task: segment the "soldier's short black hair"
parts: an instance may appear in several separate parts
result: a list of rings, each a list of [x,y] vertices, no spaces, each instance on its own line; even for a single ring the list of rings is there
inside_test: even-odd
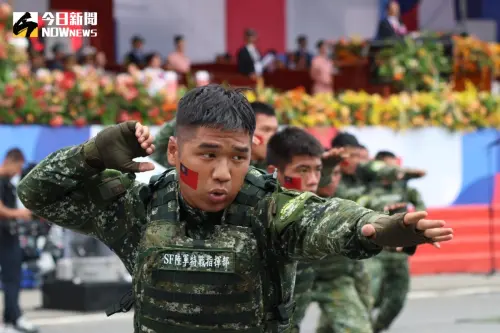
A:
[[[182,137],[185,130],[191,128],[205,127],[208,128],[217,128],[225,130],[242,130],[253,136],[256,125],[255,114],[246,97],[242,94],[242,90],[228,88],[215,84],[195,88],[186,93],[180,100],[178,104],[178,110],[176,116],[176,132],[178,136]]]
[[[12,162],[25,162],[25,158],[23,153],[22,152],[19,148],[13,148],[8,151],[7,152],[5,156],[5,160],[8,160]]]
[[[387,158],[396,158],[396,155],[393,153],[389,151],[380,151],[376,154],[375,159],[381,161]]]
[[[259,114],[263,114],[269,116],[276,116],[275,110],[270,104],[259,102],[253,102],[250,104],[255,113],[255,115]]]
[[[184,36],[182,35],[176,35],[174,38],[174,44],[177,45],[180,41],[184,40]]]
[[[291,163],[294,156],[302,156],[321,157],[324,151],[324,150],[321,144],[315,137],[304,130],[297,127],[290,126],[278,132],[271,137],[268,143],[267,149],[266,162],[269,165],[274,165],[281,169],[285,168],[287,164]]]
[[[350,147],[360,147],[360,145],[356,137],[353,135],[349,133],[345,132],[342,132],[338,134],[332,139],[331,144],[332,148],[337,148]]]

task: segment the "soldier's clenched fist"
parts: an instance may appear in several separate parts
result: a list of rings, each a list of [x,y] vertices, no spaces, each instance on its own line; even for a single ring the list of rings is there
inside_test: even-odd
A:
[[[113,169],[125,172],[140,172],[149,171],[154,169],[154,164],[147,162],[137,162],[133,161],[134,158],[148,156],[154,152],[153,138],[148,127],[134,121],[129,121],[109,127],[98,133],[96,137],[85,143],[84,147],[85,161],[92,167],[99,169]]]

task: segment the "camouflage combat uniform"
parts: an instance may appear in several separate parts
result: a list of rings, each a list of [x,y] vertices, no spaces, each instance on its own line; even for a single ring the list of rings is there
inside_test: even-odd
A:
[[[88,166],[83,151],[83,145],[61,149],[48,156],[19,184],[18,194],[25,206],[39,215],[59,225],[100,239],[118,255],[134,278],[133,283],[135,302],[134,328],[136,333],[185,332],[263,333],[290,332],[289,318],[293,310],[292,300],[297,260],[316,260],[331,254],[347,256],[353,259],[363,259],[378,254],[381,249],[361,234],[361,227],[384,216],[363,208],[350,201],[338,199],[324,200],[310,193],[301,193],[281,189],[272,177],[252,167],[247,174],[244,185],[233,203],[221,213],[207,213],[189,207],[178,192],[177,172],[172,168],[151,180],[150,186],[133,181],[133,176],[112,170],[101,171]]]
[[[154,153],[150,156],[154,161],[161,165],[165,167],[169,167],[170,165],[167,159],[167,154],[169,138],[175,135],[176,119],[175,117],[174,119],[164,124],[160,131],[155,135],[154,146],[155,144],[155,149]]]
[[[375,301],[375,307],[379,310],[373,324],[375,332],[379,332],[388,328],[403,308],[410,286],[410,277],[408,263],[408,254],[412,255],[415,251],[417,247],[409,248],[404,252],[397,252],[393,249],[385,249],[377,256],[366,260],[366,266],[372,279],[372,290]],[[369,192],[358,200],[358,204],[371,209],[382,211],[386,205],[397,203],[406,202],[413,205],[417,211],[425,210],[425,206],[417,190],[412,188],[407,188],[406,181],[399,181],[387,186],[373,186]]]

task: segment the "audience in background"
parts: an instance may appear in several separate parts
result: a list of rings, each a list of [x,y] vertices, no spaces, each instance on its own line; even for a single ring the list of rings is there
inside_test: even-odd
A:
[[[304,35],[300,35],[297,39],[298,48],[294,53],[294,60],[295,68],[301,70],[310,68],[313,56],[308,50],[307,46],[308,42],[307,37]]]
[[[400,7],[397,1],[392,0],[387,4],[386,11],[386,17],[379,22],[377,34],[378,39],[398,38],[407,34],[407,30],[405,26],[400,19]]]
[[[125,64],[134,64],[138,66],[144,66],[146,61],[145,55],[143,50],[144,44],[144,39],[140,36],[134,36],[131,40],[131,50],[127,54],[125,58]]]
[[[318,54],[313,58],[310,71],[310,74],[313,81],[313,85],[312,90],[313,94],[324,93],[333,93],[333,83],[334,65],[332,60],[329,54],[329,44],[321,39],[317,44]]]
[[[167,69],[172,70],[176,72],[184,74],[189,72],[191,64],[189,59],[185,53],[185,41],[183,35],[179,35],[174,38],[175,51],[170,54],[167,58]]]

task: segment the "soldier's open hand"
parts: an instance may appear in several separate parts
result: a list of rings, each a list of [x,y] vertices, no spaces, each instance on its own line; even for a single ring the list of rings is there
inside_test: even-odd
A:
[[[445,227],[445,221],[439,220],[432,220],[426,219],[428,212],[422,211],[403,214],[397,214],[392,216],[382,217],[373,222],[362,227],[362,232],[364,236],[370,238],[376,245],[383,246],[401,247],[412,246],[427,243],[434,243],[437,248],[439,242],[449,241],[453,239],[453,229]]]
[[[135,162],[133,159],[150,155],[154,152],[153,138],[148,127],[134,121],[129,121],[109,127],[98,133],[96,137],[85,144],[84,150],[87,163],[92,166],[102,169],[112,169],[124,172],[142,172],[149,171],[154,169],[154,164],[147,162]]]
[[[349,154],[343,149],[345,148],[333,148],[329,150],[324,152],[322,156],[322,162],[324,167],[330,167],[330,168],[334,167],[344,159],[348,158]]]

